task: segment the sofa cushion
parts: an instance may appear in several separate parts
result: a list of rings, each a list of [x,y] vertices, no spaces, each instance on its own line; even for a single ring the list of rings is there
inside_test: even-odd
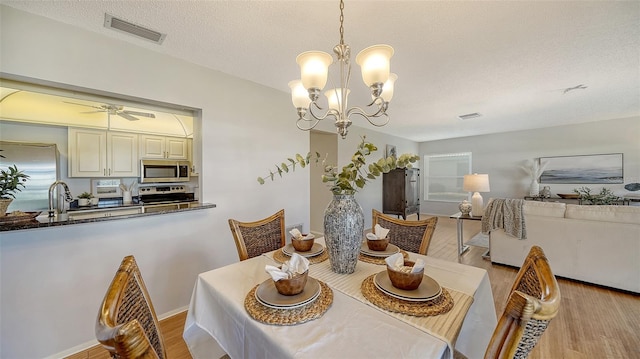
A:
[[[608,205],[576,205],[568,204],[566,210],[566,218],[619,223],[623,223],[640,224],[640,207],[634,206]]]
[[[525,215],[531,215],[547,217],[555,217],[564,218],[565,214],[566,204],[559,202],[552,202],[530,201],[525,201],[523,206],[523,210]]]

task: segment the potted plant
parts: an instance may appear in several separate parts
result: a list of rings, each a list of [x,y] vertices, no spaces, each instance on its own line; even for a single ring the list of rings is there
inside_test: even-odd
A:
[[[349,162],[338,172],[337,167],[326,165],[326,158],[322,162],[324,169],[322,181],[328,184],[330,191],[334,194],[334,198],[325,211],[324,218],[324,235],[332,271],[345,274],[354,273],[362,241],[364,226],[364,215],[361,207],[355,200],[354,194],[368,183],[383,174],[397,168],[411,168],[413,163],[419,160],[419,156],[412,154],[403,154],[398,157],[393,156],[383,157],[367,165],[367,157],[378,149],[364,137]],[[304,157],[297,153],[295,159],[288,158],[289,163],[284,162],[276,166],[276,172],[270,171],[269,176],[257,178],[260,184],[264,184],[267,178],[274,180],[276,173],[281,177],[283,173],[288,173],[290,168],[295,171],[296,164],[303,168],[313,161],[317,164],[320,160],[320,153],[309,153]]]
[[[91,205],[91,199],[94,197],[92,193],[86,192],[84,192],[79,195],[78,196],[78,206],[87,206]]]
[[[15,164],[14,166],[9,166],[6,170],[0,168],[0,217],[5,216],[8,207],[15,197],[16,192],[20,192],[21,188],[25,188],[24,182],[28,180],[29,176],[18,170]],[[0,157],[5,158],[1,154]]]

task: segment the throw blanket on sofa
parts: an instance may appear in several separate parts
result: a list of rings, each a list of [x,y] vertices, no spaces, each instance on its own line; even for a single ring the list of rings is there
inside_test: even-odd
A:
[[[482,232],[488,234],[491,230],[500,228],[504,229],[506,233],[519,239],[526,239],[526,229],[523,208],[524,200],[520,199],[492,199],[485,210],[482,220]]]

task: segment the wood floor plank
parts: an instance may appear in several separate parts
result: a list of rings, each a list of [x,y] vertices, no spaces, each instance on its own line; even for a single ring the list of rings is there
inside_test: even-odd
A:
[[[640,358],[640,296],[574,281],[558,278],[562,299],[559,315],[552,322],[530,355],[530,359],[597,359]],[[482,258],[485,248],[472,246],[461,258],[461,263],[483,268],[488,271],[497,313],[502,313],[506,304],[507,297],[517,272],[516,268],[500,265],[494,265],[489,261]],[[450,261],[458,261],[457,250],[456,224],[454,219],[440,217],[427,255]],[[191,359],[190,355],[182,337],[186,311],[160,321],[169,359]],[[109,359],[108,352],[100,347],[94,347],[80,353],[75,354],[67,359]],[[468,240],[481,229],[481,223],[477,221],[464,221],[464,239]],[[430,215],[421,214],[420,218],[426,218]]]

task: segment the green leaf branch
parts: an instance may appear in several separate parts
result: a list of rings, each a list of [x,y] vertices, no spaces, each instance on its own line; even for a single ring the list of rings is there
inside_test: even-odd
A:
[[[350,163],[342,167],[339,173],[337,167],[331,166],[326,164],[326,155],[322,162],[324,173],[322,176],[322,182],[327,183],[333,194],[353,194],[364,187],[368,181],[374,180],[381,175],[397,168],[411,168],[413,163],[419,160],[419,156],[412,154],[403,154],[396,158],[395,156],[383,157],[372,163],[367,166],[367,157],[379,149],[374,144],[366,141],[366,137],[362,137],[362,140],[358,146],[356,152],[352,155]],[[312,162],[316,164],[320,161],[321,157],[318,152],[313,153],[309,152],[305,157],[299,154],[294,155],[296,159],[288,158],[289,164],[284,162],[280,165],[276,165],[276,173],[272,169],[267,177],[258,177],[258,182],[263,185],[268,177],[273,181],[277,173],[281,178],[283,173],[288,173],[290,168],[294,171],[297,164],[303,169]]]
[[[270,178],[272,182],[277,174],[281,178],[283,173],[288,173],[290,169],[291,171],[295,171],[296,166],[298,165],[303,169],[313,161],[317,164],[320,160],[320,154],[316,151],[313,155],[310,151],[305,157],[299,154],[295,154],[295,159],[291,158],[287,158],[288,163],[283,161],[280,165],[275,164],[276,172],[270,171],[269,175],[262,177],[258,177],[257,179],[260,184],[264,184],[266,180]]]
[[[24,182],[25,182],[29,179],[29,175],[25,174],[17,169],[16,165],[8,166],[7,170],[0,170],[0,198],[5,199],[11,199],[15,198],[15,192],[21,192],[21,188],[25,188]]]
[[[574,193],[578,194],[581,200],[581,204],[590,205],[609,205],[614,204],[621,199],[613,193],[610,189],[603,187],[598,194],[592,194],[591,188],[584,186],[573,190]]]

